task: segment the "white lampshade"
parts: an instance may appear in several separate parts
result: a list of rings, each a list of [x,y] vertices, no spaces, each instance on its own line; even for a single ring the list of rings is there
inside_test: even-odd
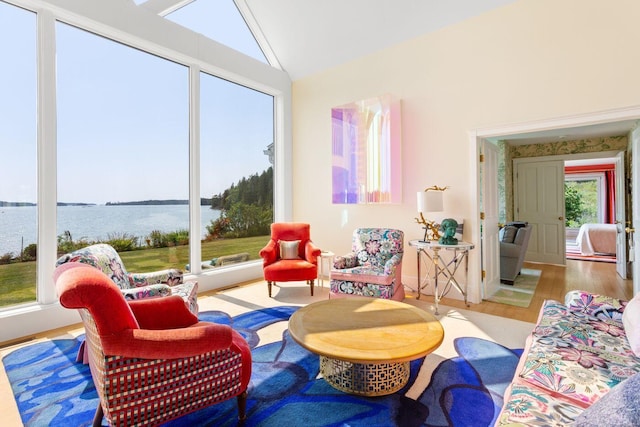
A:
[[[418,212],[426,213],[431,212],[439,212],[443,211],[443,192],[436,190],[431,190],[429,191],[421,191],[417,192],[417,202]]]

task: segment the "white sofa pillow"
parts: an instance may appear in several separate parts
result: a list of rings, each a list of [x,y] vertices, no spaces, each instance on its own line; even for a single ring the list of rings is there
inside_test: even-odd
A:
[[[630,344],[632,350],[636,356],[640,357],[640,293],[630,300],[625,308],[622,316],[622,320],[626,336]]]

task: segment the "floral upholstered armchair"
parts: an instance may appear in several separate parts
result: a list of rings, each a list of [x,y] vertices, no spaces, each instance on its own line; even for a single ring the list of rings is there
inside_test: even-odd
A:
[[[404,234],[402,230],[379,228],[359,228],[354,231],[352,241],[352,251],[348,254],[336,257],[330,275],[330,296],[334,297],[347,296],[365,296],[397,300],[402,301],[405,295],[401,280],[402,260],[404,248]]]
[[[105,244],[95,244],[61,256],[56,263],[56,267],[69,262],[78,262],[90,265],[102,271],[119,287],[127,300],[134,300],[152,297],[176,295],[182,297],[192,314],[198,315],[197,294],[197,282],[183,282],[182,271],[175,269],[169,269],[146,273],[128,273],[120,257],[112,246]]]
[[[92,425],[102,425],[103,416],[110,426],[154,426],[209,406],[236,397],[239,420],[245,419],[247,391],[252,369],[250,348],[245,339],[228,325],[199,321],[196,315],[189,311],[178,296],[127,301],[113,281],[100,270],[78,262],[67,262],[56,268],[54,275],[56,290],[62,306],[79,311],[84,325],[91,374],[100,400]]]

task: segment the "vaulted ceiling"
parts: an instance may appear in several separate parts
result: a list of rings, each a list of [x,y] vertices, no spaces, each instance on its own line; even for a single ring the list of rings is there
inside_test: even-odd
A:
[[[440,29],[514,2],[517,0],[325,0],[318,1],[303,0],[216,0],[234,3],[271,64],[286,71],[292,80],[304,78],[405,41]],[[561,139],[567,140],[593,137],[623,135],[635,126],[635,121],[623,121],[569,129],[554,130],[511,136],[508,140],[511,144],[538,143]],[[130,0],[152,12],[163,16],[191,3],[211,0]]]

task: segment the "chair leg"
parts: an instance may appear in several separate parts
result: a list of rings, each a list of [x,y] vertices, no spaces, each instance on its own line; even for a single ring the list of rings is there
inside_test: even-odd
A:
[[[245,390],[244,392],[237,396],[238,414],[238,418],[241,422],[245,420],[246,420],[246,409],[247,393]]]
[[[270,281],[268,281],[268,295],[271,299],[272,295],[272,282]]]
[[[311,296],[315,295],[314,294],[314,280],[312,280],[314,279],[310,280],[310,286]]]
[[[102,406],[100,401],[99,400],[98,405],[98,406],[95,413],[93,421],[93,427],[100,427],[102,426],[102,422],[103,416],[104,415]]]

